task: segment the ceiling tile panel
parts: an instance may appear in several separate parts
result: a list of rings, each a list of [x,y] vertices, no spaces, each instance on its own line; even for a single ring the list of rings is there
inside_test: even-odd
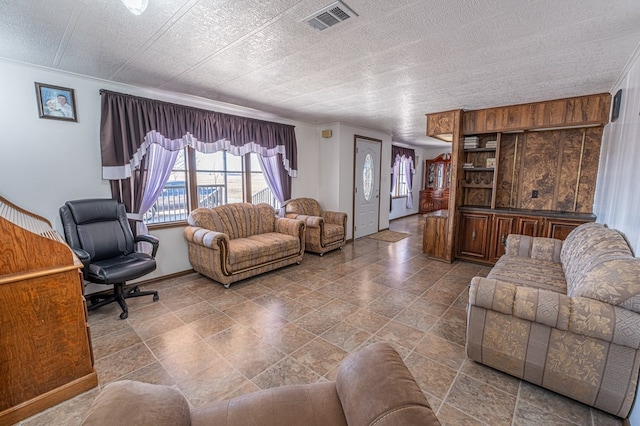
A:
[[[199,68],[209,61],[220,62],[220,56],[246,45],[248,41],[255,37],[255,33],[262,33],[278,22],[281,16],[296,3],[292,0],[271,3],[257,0],[239,2],[235,0],[207,0],[199,2],[152,45],[131,62],[117,77],[132,82],[140,67],[157,67],[162,69],[167,78],[159,84],[173,86],[173,80],[187,81],[193,86],[200,86],[212,82],[219,81],[219,77]],[[248,54],[250,58],[254,52],[252,49]],[[193,78],[189,76],[195,75],[201,76]],[[167,62],[167,57],[172,59]]]
[[[62,0],[54,2],[46,0],[1,0],[0,5],[0,56],[18,61],[49,67],[53,66],[58,51],[65,35],[66,25],[73,15],[74,7],[82,7],[72,0]]]
[[[523,2],[496,0],[386,0],[344,0],[359,16],[321,32],[300,21],[332,0],[151,0],[148,10],[141,16],[130,15],[119,0],[0,0],[0,57],[148,87],[154,87],[259,109],[291,119],[320,123],[338,121],[391,133],[394,140],[420,144],[431,143],[425,135],[425,113],[457,108],[478,108],[608,91],[640,42],[640,3],[636,0],[542,0]]]
[[[69,71],[109,79],[133,56],[138,52],[187,0],[151,0],[146,12],[140,16],[136,16],[130,13],[119,0],[99,0],[88,4],[84,7],[71,36],[60,63],[60,68]],[[144,72],[142,68],[138,72]]]

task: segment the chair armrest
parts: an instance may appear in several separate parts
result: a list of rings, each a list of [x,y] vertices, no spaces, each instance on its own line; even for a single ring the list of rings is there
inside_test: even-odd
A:
[[[511,234],[507,236],[506,243],[505,254],[522,257],[527,257],[539,260],[552,261],[560,264],[560,255],[562,247],[562,240],[542,237],[533,237],[517,234]]]
[[[303,221],[308,228],[318,228],[322,226],[324,221],[323,217],[316,216],[312,216],[294,213],[289,213],[285,215],[285,218],[294,219]]]
[[[388,342],[377,342],[346,357],[338,369],[335,381],[337,393],[343,408],[346,421],[351,425],[440,425],[425,396],[406,365],[395,349]]]
[[[469,297],[469,304],[545,325],[561,330],[569,331],[576,334],[595,338],[636,349],[640,348],[640,333],[628,331],[640,329],[640,314],[629,310],[596,300],[582,297],[570,297],[564,294],[546,290],[516,285],[498,280],[479,277],[474,277],[471,282]]]
[[[346,224],[347,218],[347,214],[343,212],[323,211],[322,216],[327,223],[339,225],[343,226]]]
[[[137,243],[140,242],[144,242],[148,243],[152,245],[152,252],[151,256],[155,258],[159,245],[159,239],[156,237],[151,235],[145,234],[140,234],[142,235],[137,235],[134,240],[136,244]]]
[[[83,266],[83,276],[84,280],[89,278],[89,273],[90,255],[88,252],[82,249],[76,248],[71,248],[71,249],[76,256],[81,262]]]
[[[276,218],[275,227],[275,232],[286,234],[298,237],[301,237],[304,241],[304,232],[306,225],[304,221],[296,219],[288,218]]]

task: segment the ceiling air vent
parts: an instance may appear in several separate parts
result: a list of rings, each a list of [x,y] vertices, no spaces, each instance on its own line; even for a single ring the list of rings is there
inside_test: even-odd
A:
[[[306,22],[313,27],[319,30],[323,30],[348,19],[352,17],[357,17],[358,15],[341,1],[336,1],[305,18],[302,22]]]

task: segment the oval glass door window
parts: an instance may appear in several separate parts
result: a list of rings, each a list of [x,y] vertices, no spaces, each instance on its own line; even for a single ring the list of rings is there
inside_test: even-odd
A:
[[[364,197],[366,201],[370,201],[372,197],[373,193],[373,158],[371,154],[367,154],[364,160],[363,171],[363,187]]]

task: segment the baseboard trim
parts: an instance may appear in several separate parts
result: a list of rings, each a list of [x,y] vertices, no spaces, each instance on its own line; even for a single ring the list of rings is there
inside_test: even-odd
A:
[[[169,279],[177,278],[191,274],[197,272],[193,269],[188,269],[190,270],[181,271],[161,276],[152,278],[147,280],[142,280],[129,285],[137,285],[144,286]]]

